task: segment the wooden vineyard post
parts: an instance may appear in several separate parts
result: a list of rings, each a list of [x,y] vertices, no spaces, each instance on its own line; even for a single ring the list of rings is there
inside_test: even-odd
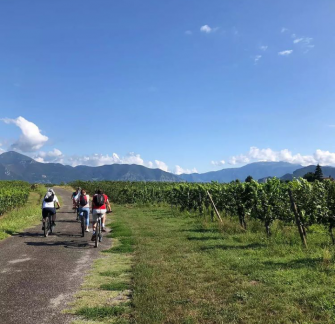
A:
[[[207,195],[209,196],[211,203],[217,216],[221,223],[222,223],[222,219],[215,205],[211,195],[210,195],[209,191],[207,191]]]
[[[297,224],[298,229],[301,239],[302,242],[305,247],[306,248],[307,248],[307,244],[306,237],[304,231],[302,227],[301,220],[298,212],[297,207],[294,200],[291,189],[288,189],[288,191],[291,203],[291,207],[295,216],[296,226]]]

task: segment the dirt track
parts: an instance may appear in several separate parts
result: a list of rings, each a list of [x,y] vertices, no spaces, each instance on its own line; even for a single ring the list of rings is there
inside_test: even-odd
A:
[[[71,316],[60,313],[79,288],[85,274],[92,264],[93,260],[98,257],[99,251],[110,247],[111,241],[105,237],[98,249],[94,248],[94,244],[90,241],[91,233],[82,238],[80,232],[80,225],[75,219],[75,215],[71,210],[70,192],[63,189],[57,189],[56,194],[62,197],[63,205],[57,214],[55,233],[46,238],[42,234],[41,225],[29,229],[17,235],[0,242],[0,324],[22,323],[26,324],[45,323],[62,324],[67,323],[71,320]]]

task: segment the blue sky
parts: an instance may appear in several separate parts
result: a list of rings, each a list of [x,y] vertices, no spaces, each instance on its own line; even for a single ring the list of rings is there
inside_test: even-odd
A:
[[[178,173],[194,171],[202,172],[240,165],[254,161],[284,161],[306,164],[318,162],[322,164],[335,164],[335,79],[334,53],[335,47],[335,1],[284,0],[280,1],[220,0],[203,1],[193,0],[147,1],[73,0],[43,1],[9,0],[0,2],[0,142],[2,151],[14,149],[45,162],[58,161],[62,163],[96,165],[114,163],[137,163]]]

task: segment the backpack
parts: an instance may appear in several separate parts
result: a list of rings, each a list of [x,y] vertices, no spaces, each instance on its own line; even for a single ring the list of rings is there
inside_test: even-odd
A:
[[[82,195],[81,194],[79,201],[80,206],[82,206],[82,207],[86,205],[87,203],[87,197]]]
[[[47,202],[53,202],[54,200],[54,194],[52,194],[48,197],[45,196],[44,201]]]
[[[105,198],[103,194],[98,194],[94,196],[94,202],[97,207],[100,207],[104,205],[105,203]]]

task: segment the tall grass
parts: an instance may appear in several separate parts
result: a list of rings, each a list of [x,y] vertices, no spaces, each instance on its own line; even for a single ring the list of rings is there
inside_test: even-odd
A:
[[[29,196],[28,201],[25,206],[11,210],[0,217],[0,240],[4,239],[13,234],[17,233],[30,226],[38,224],[38,223],[41,218],[41,198],[45,193],[45,189],[43,186],[39,186],[36,191],[30,192]]]

